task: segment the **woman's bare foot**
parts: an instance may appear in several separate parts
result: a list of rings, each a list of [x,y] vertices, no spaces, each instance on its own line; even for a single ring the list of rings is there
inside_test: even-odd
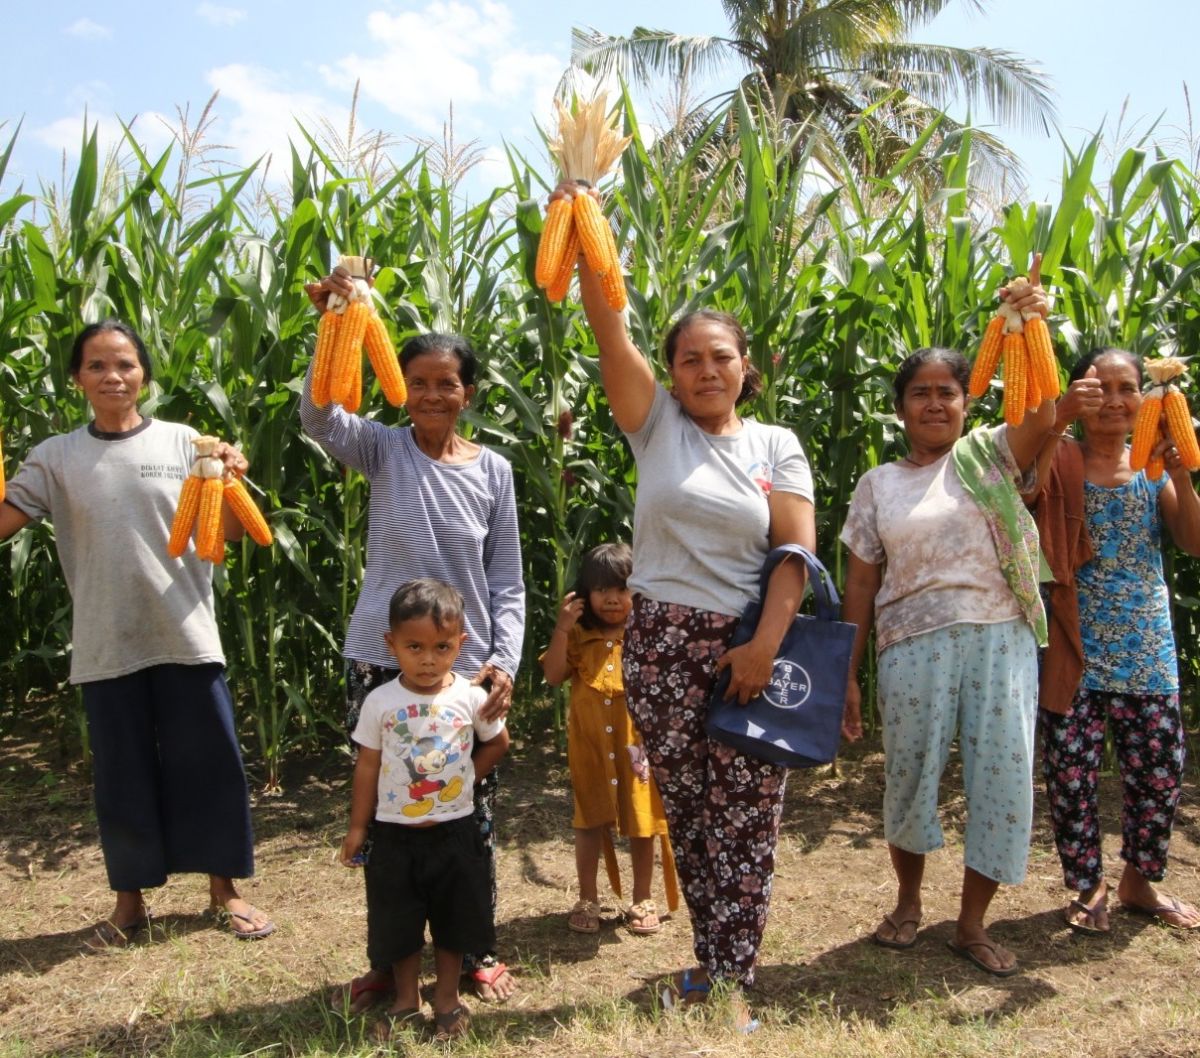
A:
[[[1107,934],[1110,930],[1110,921],[1107,907],[1108,885],[1102,879],[1096,886],[1079,892],[1070,902],[1066,912],[1066,921],[1070,928],[1078,933],[1091,934]]]
[[[1164,895],[1131,864],[1127,863],[1118,885],[1117,894],[1123,906],[1131,911],[1152,917],[1171,927],[1188,930],[1200,927],[1200,912],[1197,908],[1174,897]]]

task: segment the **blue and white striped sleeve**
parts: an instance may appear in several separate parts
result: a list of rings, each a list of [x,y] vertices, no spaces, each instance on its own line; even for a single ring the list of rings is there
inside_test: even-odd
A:
[[[324,408],[316,406],[311,399],[312,372],[313,366],[311,362],[303,386],[300,404],[300,418],[305,433],[319,444],[333,458],[372,479],[377,476],[381,457],[387,451],[390,428],[382,424],[348,412],[332,402]]]
[[[512,471],[510,465],[502,457],[495,456],[493,474],[495,499],[483,548],[483,564],[489,592],[490,613],[492,620],[492,653],[488,661],[515,678],[520,662],[525,628],[525,593],[521,564],[520,542]]]

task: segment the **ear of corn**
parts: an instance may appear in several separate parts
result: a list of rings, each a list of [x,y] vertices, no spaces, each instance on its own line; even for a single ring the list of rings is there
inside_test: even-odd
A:
[[[989,323],[985,331],[970,377],[968,390],[970,397],[977,398],[985,393],[998,365],[1002,349],[1005,320],[998,314]]]
[[[361,358],[357,358],[351,378],[351,386],[342,403],[345,410],[353,415],[360,409],[362,399],[363,379],[361,363]]]
[[[1057,364],[1054,354],[1048,326],[1040,315],[1033,314],[1024,322],[1024,333],[1029,352],[1031,377],[1036,377],[1041,395],[1043,399],[1058,399],[1061,389]]]
[[[190,474],[184,481],[173,522],[167,550],[171,558],[178,558],[182,556],[190,539],[199,507],[203,479]]]
[[[330,402],[330,384],[333,361],[333,352],[337,339],[340,317],[336,312],[326,311],[322,315],[318,328],[318,335],[315,349],[311,393],[312,400],[318,407],[325,407]]]
[[[548,289],[554,286],[568,257],[573,266],[574,258],[569,252],[570,236],[574,233],[573,208],[569,200],[563,198],[555,200],[548,205],[546,219],[539,241],[535,269],[535,280],[540,287]]]
[[[1159,439],[1159,426],[1162,416],[1163,402],[1155,388],[1146,393],[1136,416],[1131,439],[1130,466],[1134,472],[1145,469],[1150,458],[1152,450]]]
[[[372,368],[384,394],[389,403],[398,407],[404,404],[407,396],[404,378],[399,366],[396,354],[385,325],[376,313],[371,313],[366,329],[364,343]]]
[[[580,242],[577,230],[572,226],[569,231],[567,243],[562,256],[559,271],[554,277],[552,281],[546,288],[547,299],[553,302],[562,301],[568,293],[571,279],[574,273],[577,259],[580,249]]]
[[[222,519],[222,503],[224,492],[224,486],[222,478],[204,478],[202,485],[197,519],[196,550],[200,558],[218,562],[217,556],[223,558],[224,548],[224,537]]]
[[[627,303],[624,274],[619,265],[600,278],[601,287],[607,303],[611,309],[619,312],[625,309]]]
[[[582,249],[589,265],[596,274],[602,277],[615,268],[620,268],[611,228],[596,202],[590,195],[585,193],[575,196],[573,200],[575,226],[579,234]]]
[[[346,308],[338,327],[337,340],[334,346],[330,385],[330,396],[333,401],[345,405],[355,386],[355,375],[361,372],[362,347],[368,321],[371,314],[371,307],[363,301],[354,301]]]
[[[1150,457],[1143,471],[1148,479],[1156,481],[1162,477],[1165,472],[1165,464],[1162,455]]]
[[[1022,334],[1018,333],[1005,334],[1003,342],[1004,400],[1003,400],[1005,420],[1009,426],[1020,426],[1024,419],[1028,370],[1026,345]]]
[[[269,526],[242,482],[234,477],[224,481],[224,499],[255,542],[262,546],[270,546],[274,540]]]
[[[1026,382],[1025,405],[1026,410],[1036,410],[1042,403],[1043,397],[1037,372],[1034,368],[1033,355],[1026,342]]]
[[[223,461],[214,454],[220,442],[217,437],[203,436],[192,439],[198,453],[182,488],[167,548],[169,554],[176,559],[184,554],[194,525],[196,529],[196,555],[201,559],[217,563],[223,562],[225,551],[223,508],[225,500],[255,541],[264,546],[272,544],[272,535],[266,522],[241,482],[227,475]]]
[[[1169,435],[1188,471],[1200,469],[1200,446],[1197,442],[1191,415],[1186,398],[1181,390],[1170,385],[1163,399],[1163,413]]]

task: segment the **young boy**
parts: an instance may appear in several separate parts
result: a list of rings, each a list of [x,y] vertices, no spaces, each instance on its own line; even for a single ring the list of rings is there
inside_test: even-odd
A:
[[[365,862],[368,918],[368,953],[372,965],[392,964],[396,999],[388,1014],[393,1027],[420,1023],[419,973],[425,923],[429,923],[435,951],[434,1027],[437,1040],[453,1039],[469,1030],[469,1013],[457,994],[464,952],[490,951],[495,945],[491,903],[478,828],[473,820],[473,783],[490,772],[509,747],[503,720],[485,721],[478,714],[487,693],[451,671],[465,638],[462,596],[454,588],[430,578],[403,584],[390,600],[387,645],[401,670],[398,678],[375,689],[366,699],[352,739],[360,746],[354,775],[350,824],[339,855],[343,866],[357,866],[372,818],[370,850]]]

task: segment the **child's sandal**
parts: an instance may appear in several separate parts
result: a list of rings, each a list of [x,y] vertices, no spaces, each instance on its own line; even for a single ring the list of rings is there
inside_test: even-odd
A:
[[[568,928],[573,931],[588,934],[598,933],[600,926],[599,905],[592,901],[580,898],[568,914]]]
[[[648,935],[658,933],[661,929],[661,924],[654,901],[648,899],[632,905],[626,912],[626,925],[630,932],[639,935]]]

